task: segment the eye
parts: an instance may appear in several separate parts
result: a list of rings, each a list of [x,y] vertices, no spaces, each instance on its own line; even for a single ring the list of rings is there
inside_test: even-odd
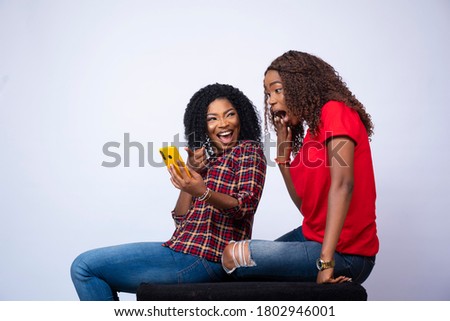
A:
[[[216,117],[210,116],[209,115],[206,119],[207,123],[208,122],[216,120]]]
[[[230,111],[227,115],[227,117],[232,117],[236,115],[236,114],[233,110],[231,113]]]
[[[283,90],[283,88],[278,88],[274,90],[276,94],[277,93],[278,94],[282,92]]]

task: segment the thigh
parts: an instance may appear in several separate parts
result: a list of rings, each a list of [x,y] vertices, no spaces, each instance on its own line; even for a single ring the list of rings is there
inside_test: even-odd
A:
[[[174,257],[177,265],[177,283],[188,283],[211,282],[216,282],[224,280],[228,276],[223,269],[221,263],[217,263],[209,261],[203,258],[197,256],[186,254],[178,252],[173,252]]]
[[[107,282],[113,290],[123,292],[135,292],[137,288],[142,282],[162,283],[176,283],[177,279],[177,265],[173,257],[171,249],[162,246],[162,243],[156,242],[140,242],[107,247],[92,250],[85,253],[80,257],[88,268],[91,274]]]
[[[142,242],[106,247],[92,250],[83,254],[82,258],[89,267],[91,274],[104,280],[114,291],[123,292],[135,293],[138,287],[142,283],[167,284],[205,282],[214,282],[219,281],[225,278],[226,274],[223,270],[220,263],[210,262],[198,256],[176,252],[158,242]]]
[[[238,278],[245,278],[275,280],[315,281],[317,276],[317,270],[315,262],[320,255],[321,249],[321,244],[316,242],[309,241],[301,242],[283,241],[285,242],[270,241],[252,240],[249,245],[251,258],[256,266],[238,268],[234,274]]]

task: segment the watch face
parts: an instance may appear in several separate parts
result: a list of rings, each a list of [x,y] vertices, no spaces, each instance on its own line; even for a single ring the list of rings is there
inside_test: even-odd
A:
[[[317,259],[316,262],[316,266],[319,271],[320,271],[324,270],[322,268],[322,261],[321,259]]]
[[[316,260],[316,266],[319,271],[322,271],[329,268],[334,268],[335,265],[334,260],[326,262],[319,258],[319,259]]]

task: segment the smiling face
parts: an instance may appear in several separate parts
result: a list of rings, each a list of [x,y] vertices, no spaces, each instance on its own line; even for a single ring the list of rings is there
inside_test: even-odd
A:
[[[237,111],[229,101],[225,98],[221,99],[219,98],[210,103],[208,107],[206,119],[208,135],[210,139],[219,152],[233,147],[237,145],[240,132],[240,120]]]
[[[269,70],[266,74],[264,80],[264,85],[267,102],[269,106],[272,118],[279,116],[288,126],[297,126],[300,122],[297,116],[294,115],[288,108],[286,104],[283,85],[281,78],[278,72],[274,70]]]

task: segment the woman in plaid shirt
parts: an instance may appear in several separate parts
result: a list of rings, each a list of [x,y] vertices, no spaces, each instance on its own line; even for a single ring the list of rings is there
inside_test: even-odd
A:
[[[250,239],[254,215],[260,200],[265,180],[266,162],[261,142],[261,130],[260,121],[256,110],[252,103],[240,90],[229,85],[213,84],[201,89],[193,95],[186,109],[184,119],[188,156],[187,166],[191,175],[182,170],[180,176],[173,168],[169,168],[173,185],[181,191],[172,214],[176,228],[171,238],[165,242],[145,242],[119,245],[87,251],[76,258],[71,267],[71,276],[80,300],[118,300],[118,292],[135,293],[140,283],[173,283],[212,282],[224,280],[227,276],[223,270],[220,262],[223,250],[229,242]]]

